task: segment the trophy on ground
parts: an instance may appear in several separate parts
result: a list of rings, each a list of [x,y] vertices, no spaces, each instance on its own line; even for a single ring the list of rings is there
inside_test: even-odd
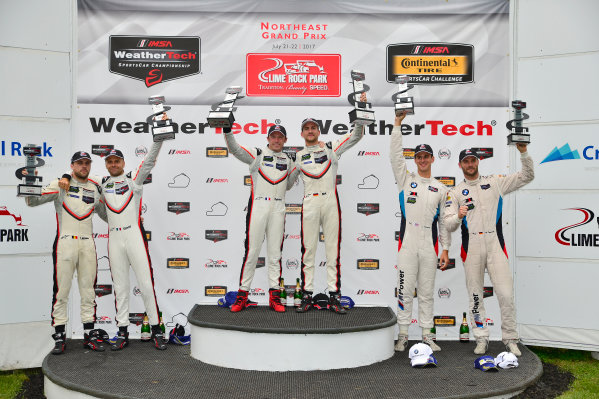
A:
[[[215,128],[215,127],[224,128],[231,128],[235,119],[233,113],[237,109],[234,105],[235,101],[244,97],[239,95],[242,90],[242,86],[231,86],[225,90],[226,95],[223,101],[217,104],[213,104],[210,112],[207,118],[210,127]]]
[[[408,116],[414,114],[414,104],[412,96],[408,96],[407,91],[414,87],[414,85],[408,83],[410,78],[406,75],[397,75],[395,79],[395,83],[398,84],[398,92],[393,94],[392,99],[395,103],[395,107],[396,115],[403,111],[406,111]]]
[[[32,196],[41,196],[42,186],[35,183],[42,182],[42,177],[34,175],[36,167],[43,166],[45,161],[37,156],[41,156],[41,147],[31,144],[27,144],[23,149],[23,153],[26,157],[26,166],[16,170],[15,174],[17,178],[22,179],[23,184],[18,184],[17,196],[21,197]],[[27,174],[22,174],[25,169]]]
[[[529,128],[522,126],[522,121],[529,118],[528,114],[522,112],[522,109],[526,108],[526,102],[519,100],[512,101],[512,106],[514,109],[514,119],[507,122],[506,125],[507,129],[512,133],[508,135],[508,145],[520,143],[529,144],[530,142],[530,134],[528,134]]]
[[[353,110],[349,112],[350,123],[354,123],[357,125],[369,125],[375,122],[374,112],[371,108],[372,106],[370,102],[364,102],[357,100],[356,96],[364,92],[366,92],[371,88],[366,84],[364,82],[365,74],[356,70],[352,70],[351,75],[353,87],[353,93],[348,94],[348,102],[354,106]]]
[[[165,115],[166,111],[169,111],[172,107],[164,105],[165,101],[165,96],[153,96],[148,98],[148,103],[152,105],[153,114],[147,117],[146,121],[150,127],[152,132],[154,142],[158,142],[166,140],[171,140],[175,138],[175,134],[171,119],[162,119],[162,115]]]

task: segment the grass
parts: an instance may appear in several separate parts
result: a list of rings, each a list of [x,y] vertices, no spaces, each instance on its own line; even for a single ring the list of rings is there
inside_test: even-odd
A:
[[[11,399],[15,397],[21,389],[23,383],[28,377],[28,370],[14,370],[12,371],[0,371],[0,399]]]
[[[542,361],[554,364],[560,368],[573,374],[575,379],[568,391],[558,397],[560,399],[582,399],[599,398],[599,361],[592,358],[590,352],[586,351],[563,349],[540,347],[529,347]]]

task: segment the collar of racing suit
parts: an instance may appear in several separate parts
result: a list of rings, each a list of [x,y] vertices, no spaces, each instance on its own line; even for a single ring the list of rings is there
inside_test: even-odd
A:
[[[318,144],[311,146],[304,147],[307,149],[305,150],[312,151],[316,151],[320,149],[320,145]]]
[[[479,175],[476,179],[472,180],[464,179],[464,183],[465,182],[469,185],[474,186],[472,185],[477,185],[480,181],[481,179],[480,172]]]

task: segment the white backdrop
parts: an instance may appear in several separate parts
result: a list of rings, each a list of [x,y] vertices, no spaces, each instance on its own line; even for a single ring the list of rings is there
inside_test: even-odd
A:
[[[206,147],[224,147],[223,137],[208,129],[193,128],[204,122],[210,105],[221,100],[225,86],[248,83],[246,56],[250,53],[291,54],[340,54],[340,97],[283,97],[251,96],[238,103],[237,121],[262,127],[260,133],[251,134],[253,128],[237,136],[242,145],[265,146],[265,124],[280,120],[290,131],[289,146],[300,146],[299,123],[306,115],[323,120],[324,124],[347,126],[349,71],[355,68],[365,72],[377,118],[376,128],[341,159],[339,189],[343,214],[342,269],[342,291],[361,305],[388,305],[395,309],[396,251],[395,231],[399,226],[397,193],[388,162],[388,135],[393,116],[391,96],[396,90],[386,79],[387,47],[399,43],[457,43],[474,46],[474,78],[471,84],[418,86],[410,92],[416,98],[416,115],[405,120],[408,125],[423,124],[419,136],[405,135],[406,148],[426,141],[438,152],[433,175],[460,178],[456,155],[464,147],[493,148],[493,157],[481,162],[481,173],[506,173],[508,169],[505,123],[508,119],[508,19],[506,2],[500,1],[422,5],[377,3],[364,8],[361,2],[284,4],[273,2],[208,1],[190,10],[187,3],[169,2],[167,19],[161,2],[152,3],[141,12],[133,2],[79,2],[78,15],[77,107],[73,118],[73,145],[58,141],[65,167],[71,151],[111,144],[124,151],[128,169],[134,169],[151,143],[150,134],[124,132],[120,122],[134,123],[144,121],[151,108],[145,103],[148,96],[161,93],[173,107],[169,115],[179,124],[187,123],[192,133],[178,133],[176,140],[165,144],[144,196],[145,228],[151,232],[150,250],[154,266],[157,294],[167,325],[180,318],[196,303],[214,303],[218,297],[205,296],[206,287],[221,286],[236,290],[241,260],[248,189],[243,183],[248,168],[233,158],[206,158]],[[200,73],[148,87],[142,81],[109,72],[109,35],[162,36],[191,36],[200,38]],[[438,275],[435,315],[456,317],[457,325],[467,307],[459,248],[459,238],[456,233],[450,255],[456,267]],[[299,214],[288,214],[282,271],[288,285],[299,276]],[[95,217],[99,263],[98,284],[111,285],[106,254],[106,226]],[[98,317],[105,330],[115,332],[113,298],[109,286],[98,300]],[[303,26],[298,39],[265,39],[264,34],[280,34],[278,24],[321,25],[322,32],[309,31],[306,39]],[[458,126],[486,124],[484,135],[446,135],[433,129],[434,120]],[[251,298],[265,304],[267,287],[264,269],[257,271]],[[490,297],[486,304],[493,338],[498,338],[499,324],[496,300]],[[71,302],[71,332],[81,335],[76,284]],[[48,252],[54,237],[50,228],[44,228],[35,243]],[[381,212],[368,216],[357,213],[357,203],[378,203]],[[190,202],[190,211],[179,215],[167,211],[167,202]],[[206,240],[206,230],[227,230],[227,240],[216,242]],[[358,270],[357,259],[377,259],[379,270]],[[166,266],[169,258],[189,259],[188,269],[173,269]],[[287,204],[301,204],[301,183],[289,192]],[[441,339],[457,339],[457,326],[437,329]],[[131,313],[143,312],[142,304],[133,287]],[[35,211],[17,203],[13,211],[28,219]],[[96,127],[100,118],[115,118],[111,131]],[[104,175],[101,158],[94,156],[93,173]],[[45,175],[58,176],[64,169],[56,165]],[[326,141],[338,138],[331,128],[322,139]],[[317,252],[317,263],[324,261],[323,247]],[[324,287],[324,269],[316,279]],[[222,209],[217,217],[209,210]],[[10,228],[10,217],[1,219]],[[414,327],[418,323],[414,307]],[[372,241],[360,241],[367,235]]]

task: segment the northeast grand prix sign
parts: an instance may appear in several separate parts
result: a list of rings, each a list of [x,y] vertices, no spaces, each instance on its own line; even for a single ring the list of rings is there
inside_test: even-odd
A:
[[[251,96],[267,96],[330,97],[339,97],[341,93],[341,56],[337,54],[284,54],[274,53],[270,54],[260,53],[249,53],[246,58],[247,73],[246,78],[246,95]]]

